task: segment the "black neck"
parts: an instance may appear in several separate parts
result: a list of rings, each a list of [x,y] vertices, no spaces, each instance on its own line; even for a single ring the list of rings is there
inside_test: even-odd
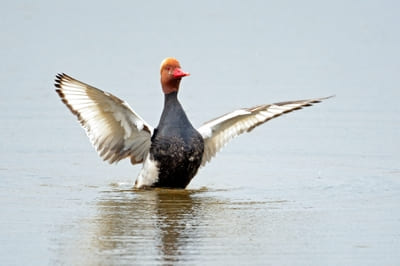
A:
[[[183,127],[191,125],[179,101],[177,96],[177,92],[172,92],[168,94],[165,94],[164,103],[164,107],[160,120],[158,127],[158,128],[166,126],[179,127]]]
[[[179,103],[178,99],[177,94],[179,92],[175,91],[164,95],[164,109],[169,105],[177,103],[179,104]]]

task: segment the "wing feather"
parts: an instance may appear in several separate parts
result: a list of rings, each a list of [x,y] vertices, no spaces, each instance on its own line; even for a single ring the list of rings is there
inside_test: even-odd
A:
[[[102,159],[111,163],[117,162],[125,158],[130,157],[133,164],[142,162],[146,157],[151,144],[151,136],[153,133],[153,128],[146,123],[138,114],[136,114],[128,104],[110,93],[103,91],[77,80],[63,73],[57,75],[55,81],[56,91],[62,100],[74,115],[75,114],[82,126],[85,130],[92,144],[95,148]]]
[[[233,138],[245,132],[250,132],[256,127],[272,119],[289,112],[313,105],[331,97],[330,97],[293,101],[283,102],[271,104],[260,105],[249,108],[239,109],[204,123],[198,130],[204,139],[205,145],[202,163],[202,167],[213,158],[218,151],[228,143]]]

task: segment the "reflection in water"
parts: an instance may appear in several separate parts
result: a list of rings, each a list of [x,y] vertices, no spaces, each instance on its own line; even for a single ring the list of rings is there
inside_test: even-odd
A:
[[[111,264],[115,255],[119,254],[118,263],[122,258],[129,259],[130,263],[139,258],[141,263],[148,261],[154,262],[156,256],[158,261],[174,263],[184,252],[191,252],[185,248],[196,242],[201,235],[199,228],[202,213],[201,211],[205,204],[209,207],[215,206],[217,202],[201,195],[205,191],[175,190],[158,189],[145,191],[114,191],[106,194],[104,198],[98,203],[99,215],[96,220],[98,230],[92,244],[101,254],[110,254]]]
[[[110,191],[102,192],[100,197],[94,205],[96,212],[91,216],[79,221],[77,225],[78,233],[60,253],[60,261],[83,265],[112,265],[163,264],[172,265],[194,263],[227,263],[227,258],[235,265],[238,261],[245,262],[261,262],[264,251],[265,241],[269,239],[274,232],[273,223],[281,225],[283,221],[275,222],[272,213],[286,202],[278,201],[257,201],[251,200],[248,191],[218,190],[201,189],[197,190],[169,190],[165,189],[145,190],[121,190],[117,188]],[[256,226],[261,224],[269,226]]]
[[[298,234],[297,230],[290,230],[294,215],[298,221],[300,216],[297,210],[288,212],[287,201],[263,201],[261,195],[254,190],[210,190],[206,189],[194,190],[171,190],[161,189],[137,191],[133,190],[123,190],[119,187],[102,193],[93,206],[96,212],[73,225],[76,230],[71,231],[67,230],[70,242],[64,240],[57,244],[61,246],[59,259],[54,263],[65,262],[69,265],[123,265],[164,264],[168,265],[205,264],[263,264],[269,250],[280,246],[286,249],[287,241]]]
[[[195,234],[190,231],[197,226],[191,226],[191,222],[197,220],[195,209],[196,209],[196,205],[199,205],[199,201],[194,201],[191,197],[190,193],[184,191],[174,192],[170,193],[163,192],[156,194],[158,195],[157,206],[157,226],[160,230],[161,245],[160,249],[165,261],[173,260],[177,258],[179,247],[184,245],[186,241],[190,241],[190,236]]]

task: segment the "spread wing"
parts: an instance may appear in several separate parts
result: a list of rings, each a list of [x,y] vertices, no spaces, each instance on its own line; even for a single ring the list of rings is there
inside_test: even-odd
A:
[[[103,160],[113,163],[130,156],[132,164],[139,163],[145,159],[151,144],[151,136],[153,132],[153,128],[146,123],[139,115],[135,113],[127,103],[109,93],[105,92],[75,79],[65,74],[57,74],[55,82],[56,91],[66,105],[77,117],[82,126],[85,130],[91,142]]]
[[[270,104],[261,105],[250,108],[245,108],[237,110],[207,122],[202,125],[198,130],[203,137],[205,143],[204,152],[202,160],[202,167],[213,158],[218,151],[228,143],[233,138],[245,132],[249,132],[258,126],[270,120],[283,114],[309,106],[331,97],[304,100],[292,101]]]

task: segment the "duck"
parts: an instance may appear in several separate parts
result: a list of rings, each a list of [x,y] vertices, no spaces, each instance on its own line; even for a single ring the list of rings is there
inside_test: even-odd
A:
[[[184,71],[176,58],[168,57],[162,61],[160,68],[160,77],[161,87],[164,94],[164,105],[158,125],[155,129],[133,110],[128,103],[108,92],[99,89],[78,80],[64,73],[57,74],[55,80],[56,91],[62,101],[77,118],[100,157],[111,164],[116,163],[124,159],[129,159],[132,165],[143,164],[133,188],[173,188],[182,189],[186,188],[201,167],[205,166],[229,141],[245,132],[249,132],[268,121],[281,115],[313,105],[331,97],[318,98],[257,105],[249,108],[241,108],[228,113],[206,122],[196,129],[189,120],[178,98],[181,80],[191,74]]]

